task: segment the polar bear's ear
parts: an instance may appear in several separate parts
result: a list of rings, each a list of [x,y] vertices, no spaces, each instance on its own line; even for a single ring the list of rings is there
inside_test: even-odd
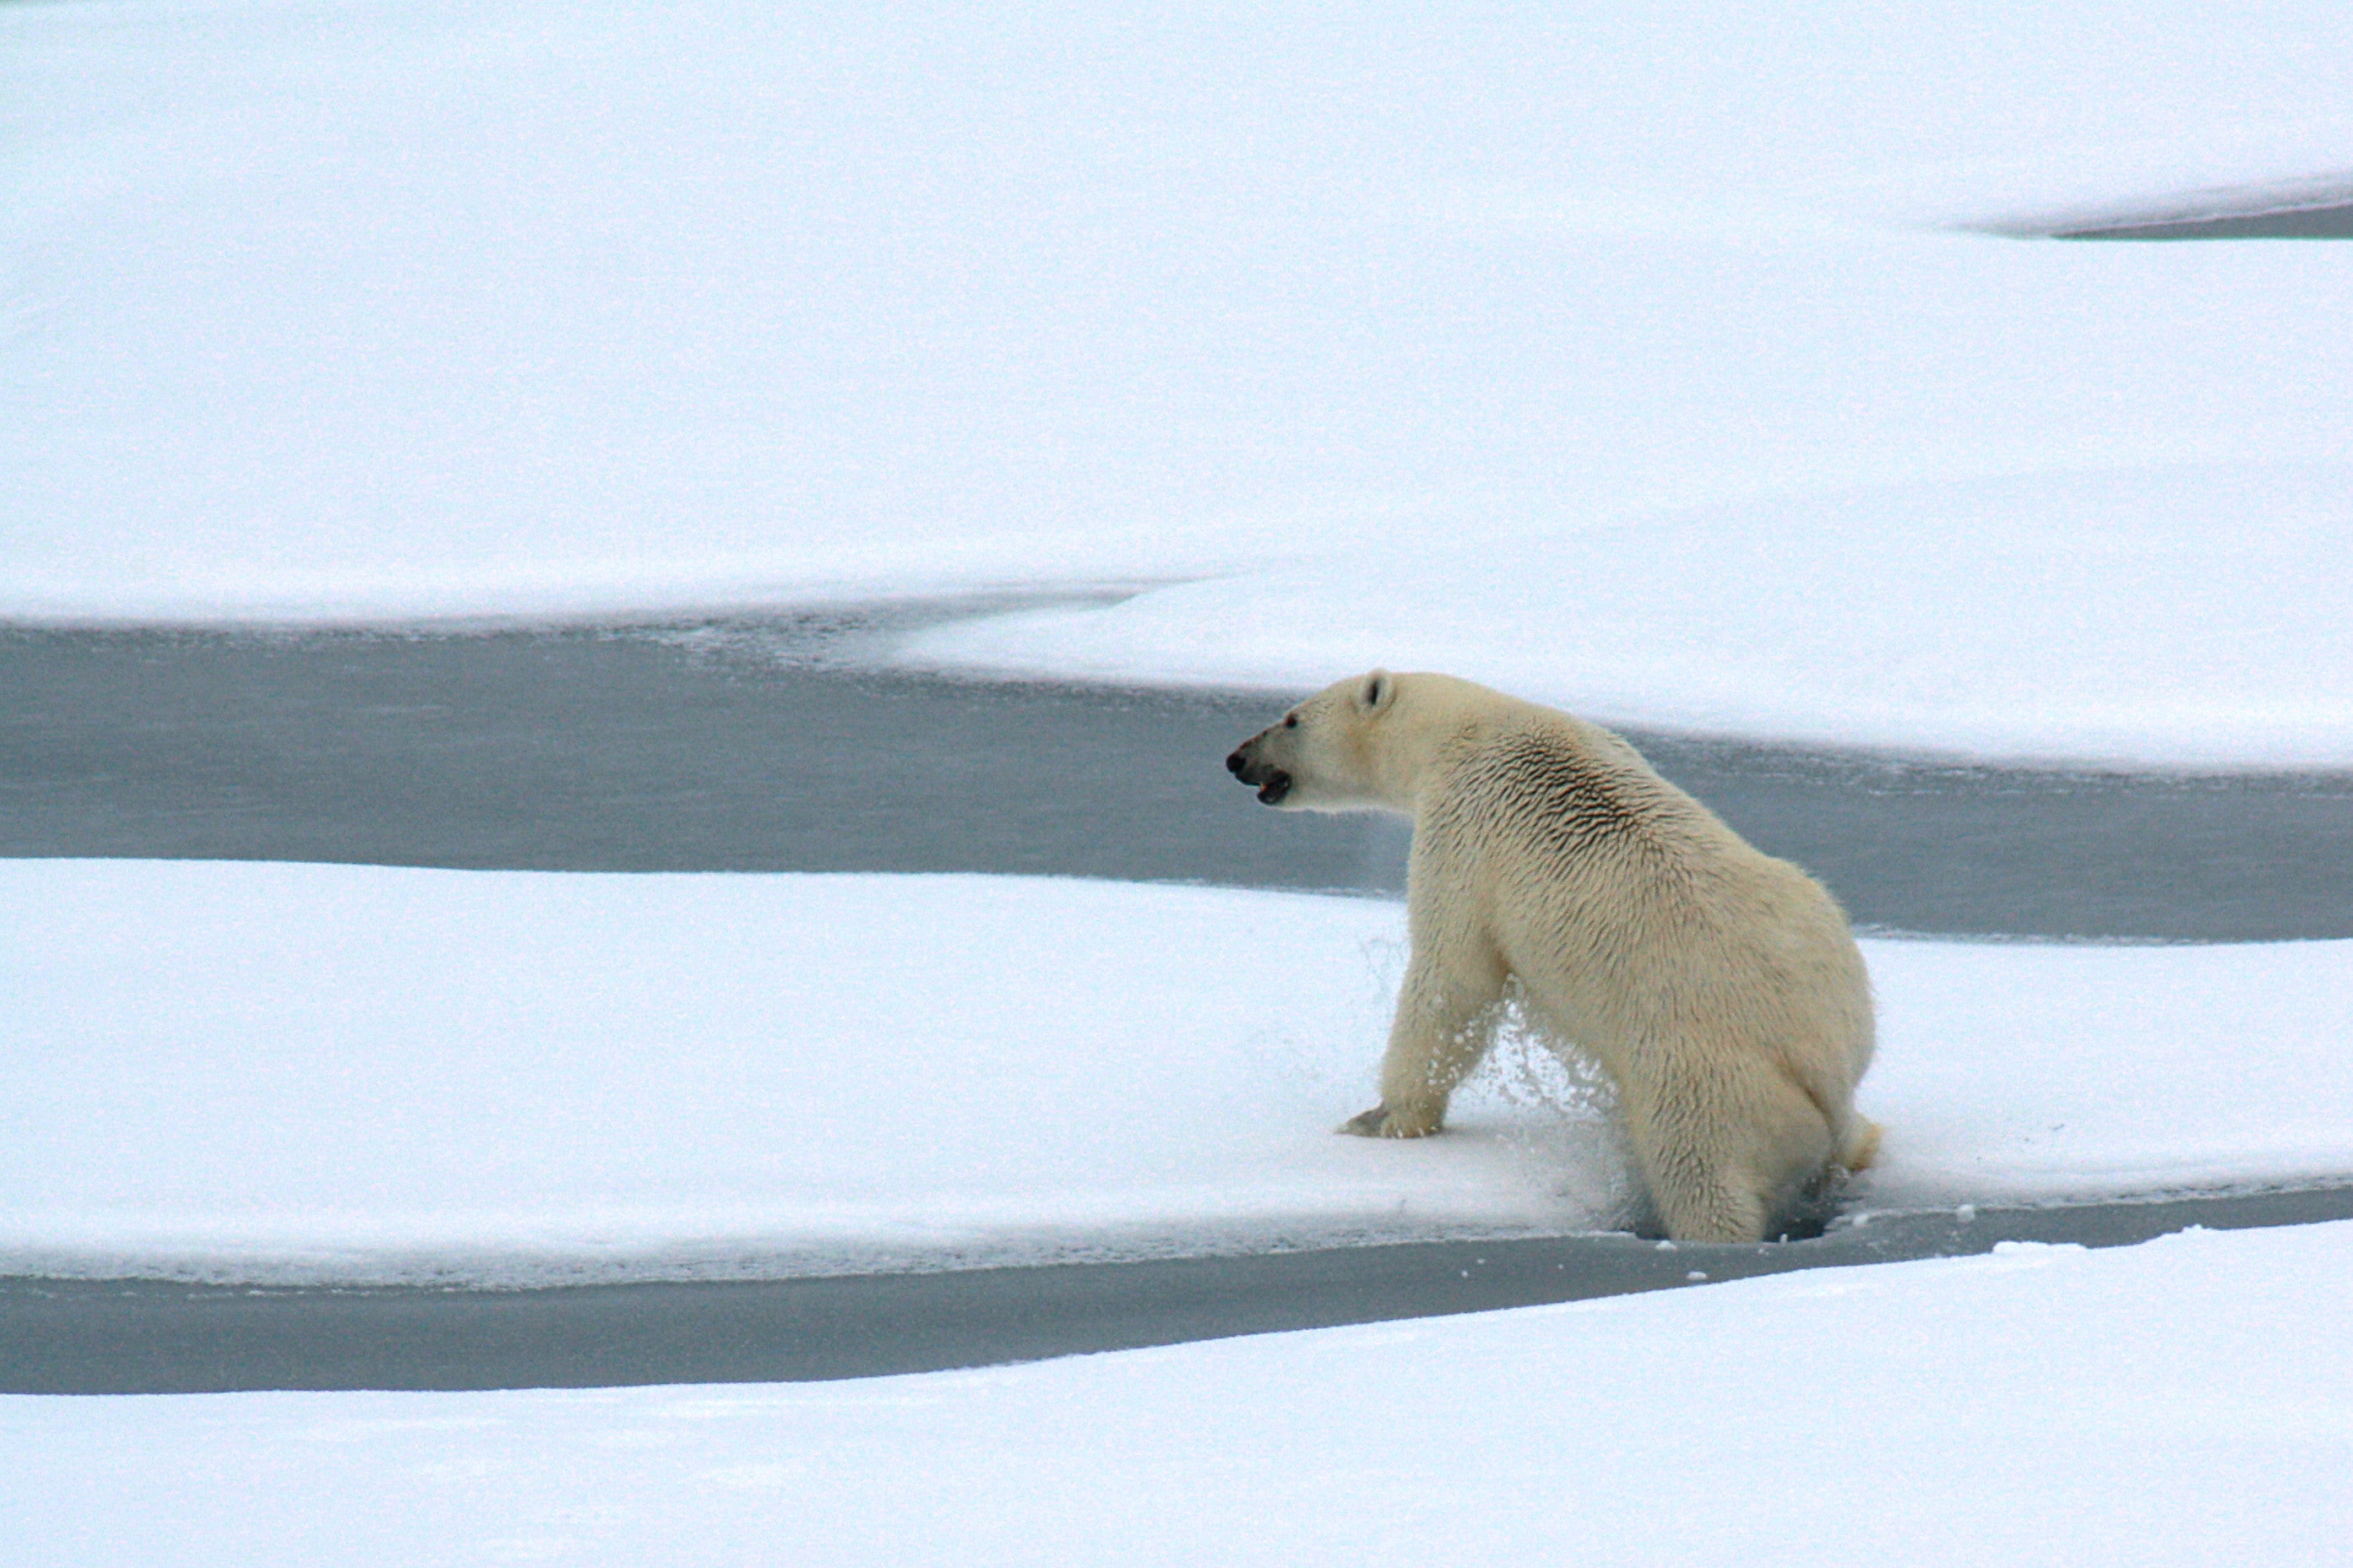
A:
[[[1357,694],[1359,706],[1368,714],[1378,713],[1393,701],[1396,690],[1395,679],[1385,669],[1374,669],[1362,679]]]

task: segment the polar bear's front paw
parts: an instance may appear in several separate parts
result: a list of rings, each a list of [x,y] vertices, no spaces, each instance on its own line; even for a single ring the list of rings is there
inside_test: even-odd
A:
[[[1342,1133],[1362,1136],[1389,1138],[1416,1138],[1432,1135],[1440,1130],[1440,1116],[1431,1113],[1392,1110],[1385,1105],[1377,1105],[1343,1123],[1336,1131]]]

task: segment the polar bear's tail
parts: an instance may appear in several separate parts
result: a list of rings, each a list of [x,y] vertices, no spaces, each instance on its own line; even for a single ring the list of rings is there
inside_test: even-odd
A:
[[[1837,1163],[1850,1173],[1867,1170],[1875,1160],[1881,1142],[1882,1130],[1877,1124],[1860,1115],[1852,1115],[1848,1121],[1843,1150]]]

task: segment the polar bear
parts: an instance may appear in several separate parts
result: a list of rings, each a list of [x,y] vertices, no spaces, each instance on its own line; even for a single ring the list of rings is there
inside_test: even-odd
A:
[[[1759,853],[1698,802],[1662,778],[1620,737],[1573,717],[1446,675],[1372,671],[1305,700],[1229,756],[1228,769],[1270,806],[1322,811],[1389,810],[1413,818],[1407,907],[1411,953],[1381,1072],[1381,1103],[1343,1125],[1342,1132],[1410,1139],[1439,1131],[1451,1093],[1482,1058],[1511,984],[1541,1026],[1591,1058],[1613,1083],[1631,1152],[1667,1234],[1681,1241],[1755,1242],[1839,1173],[1867,1165],[1880,1131],[1852,1110],[1852,1093],[1873,1052],[1873,1016],[1865,967],[1839,904],[1799,868]]]

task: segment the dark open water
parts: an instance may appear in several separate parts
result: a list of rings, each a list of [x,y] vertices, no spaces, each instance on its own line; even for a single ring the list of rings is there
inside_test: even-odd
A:
[[[1267,812],[1224,773],[1227,751],[1281,710],[1282,697],[971,683],[860,667],[857,616],[772,625],[420,637],[331,636],[290,639],[138,633],[0,632],[0,855],[255,858],[574,870],[988,871],[1398,893],[1408,837],[1400,823]],[[2353,774],[2161,776],[1996,768],[1635,733],[1638,746],[1764,849],[1806,865],[1868,926],[1928,933],[2192,941],[2353,936]]]

